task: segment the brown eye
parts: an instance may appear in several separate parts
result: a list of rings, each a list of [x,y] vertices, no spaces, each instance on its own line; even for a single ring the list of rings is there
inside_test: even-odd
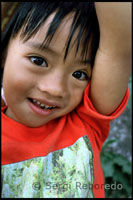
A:
[[[77,71],[72,74],[76,79],[83,80],[88,80],[88,76],[85,72],[79,71]]]
[[[37,65],[41,67],[47,67],[48,65],[46,61],[42,58],[37,56],[30,56],[29,59],[30,57],[30,61],[36,65]]]

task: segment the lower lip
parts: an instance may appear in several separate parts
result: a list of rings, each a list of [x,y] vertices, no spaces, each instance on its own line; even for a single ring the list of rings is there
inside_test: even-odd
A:
[[[50,114],[56,110],[58,108],[49,109],[45,110],[47,109],[42,109],[35,105],[35,104],[28,100],[29,105],[32,110],[33,111],[37,114],[44,116],[46,116]]]

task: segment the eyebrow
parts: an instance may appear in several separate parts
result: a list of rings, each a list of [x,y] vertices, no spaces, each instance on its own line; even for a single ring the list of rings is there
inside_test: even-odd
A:
[[[47,50],[52,53],[57,54],[58,54],[58,53],[49,47],[45,45],[40,44],[42,43],[32,42],[27,42],[26,45],[32,48],[34,48],[38,50],[44,51]]]
[[[47,50],[48,51],[53,54],[59,55],[58,54],[58,52],[57,52],[53,49],[48,46],[47,46],[43,44],[42,46],[42,43],[36,42],[26,42],[26,45],[32,48],[34,48],[38,50],[45,51]],[[89,59],[85,59],[87,60],[77,60],[77,62],[79,62],[85,65],[90,64],[91,64],[91,60]]]

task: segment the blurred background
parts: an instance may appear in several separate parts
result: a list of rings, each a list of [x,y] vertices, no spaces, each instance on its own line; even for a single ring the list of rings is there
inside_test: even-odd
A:
[[[101,155],[102,167],[104,172],[105,178],[105,184],[109,184],[107,188],[106,190],[105,188],[105,196],[109,198],[131,198],[132,196],[132,169],[131,171],[132,163],[132,138],[131,134],[132,130],[132,83],[132,77],[130,77],[129,84],[130,96],[127,107],[121,116],[111,122],[111,127],[108,139],[105,142],[102,149]]]

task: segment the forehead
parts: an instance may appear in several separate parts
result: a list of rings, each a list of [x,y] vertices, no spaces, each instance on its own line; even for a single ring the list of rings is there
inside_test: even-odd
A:
[[[74,13],[71,13],[67,15],[62,21],[55,33],[49,45],[50,46],[53,48],[56,48],[56,51],[60,51],[64,50],[65,45],[67,41],[71,27],[73,19]],[[43,42],[45,38],[50,25],[53,20],[54,17],[56,13],[55,11],[54,13],[52,13],[42,25],[39,30],[39,31],[34,35],[35,36],[30,39],[35,40],[39,42]],[[74,37],[76,40],[76,35]]]
[[[68,43],[69,35],[71,31],[71,27],[73,22],[73,17],[74,19],[75,12],[72,12],[67,15],[66,15],[59,26],[55,32],[53,37],[49,45],[49,47],[53,49],[55,51],[60,54],[62,53],[65,54],[66,47]],[[47,32],[52,22],[54,17],[55,17],[56,12],[53,12],[45,21],[41,26],[37,32],[31,36],[28,40],[28,42],[34,42],[42,44],[43,43],[45,38],[46,38]],[[72,53],[78,57],[81,57],[81,50],[83,46],[82,45],[82,41],[84,37],[82,37],[80,44],[78,53],[76,55],[77,39],[79,31],[79,28],[77,28],[77,29],[74,33],[70,44],[69,53],[70,54]],[[21,34],[21,31],[20,32]],[[90,50],[90,47],[89,48]]]

